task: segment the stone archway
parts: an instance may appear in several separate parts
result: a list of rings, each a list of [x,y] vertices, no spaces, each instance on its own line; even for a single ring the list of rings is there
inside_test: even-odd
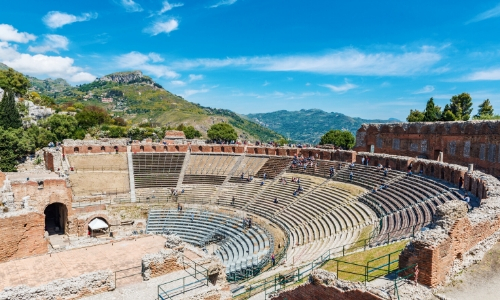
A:
[[[65,204],[60,203],[56,202],[51,204],[46,207],[44,211],[45,219],[45,230],[50,234],[48,235],[62,234],[66,233],[67,227],[66,225],[68,220],[68,210]]]

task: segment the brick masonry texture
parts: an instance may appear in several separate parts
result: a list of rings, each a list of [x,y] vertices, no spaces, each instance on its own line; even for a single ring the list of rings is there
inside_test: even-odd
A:
[[[363,124],[357,133],[355,151],[368,153],[373,145],[375,153],[381,153],[430,159],[437,159],[439,152],[443,152],[443,161],[453,164],[466,165],[473,162],[477,169],[495,176],[500,176],[500,121],[464,121],[460,122],[404,123],[380,124]]]
[[[8,261],[8,260],[30,256],[34,255],[47,253],[48,250],[47,243],[44,237],[45,228],[45,218],[43,214],[31,212],[11,216],[6,218],[0,217],[0,226],[2,233],[0,240],[0,262]]]

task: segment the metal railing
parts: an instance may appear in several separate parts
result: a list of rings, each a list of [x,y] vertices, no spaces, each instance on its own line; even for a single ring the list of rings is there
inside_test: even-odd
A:
[[[201,265],[188,258],[184,255],[182,261],[183,268],[189,275],[173,280],[158,285],[157,289],[158,299],[160,300],[173,299],[174,296],[180,293],[184,294],[189,291],[191,287],[196,288],[196,285],[200,284],[208,286],[209,284],[209,277],[208,270]],[[182,285],[171,289],[167,289],[168,285],[171,285],[176,283],[180,283],[182,280]],[[186,278],[191,278],[194,277],[195,281],[186,284]],[[200,279],[198,279],[198,275],[202,275]],[[190,273],[189,270],[193,270],[193,273]],[[188,267],[188,269],[185,268]]]

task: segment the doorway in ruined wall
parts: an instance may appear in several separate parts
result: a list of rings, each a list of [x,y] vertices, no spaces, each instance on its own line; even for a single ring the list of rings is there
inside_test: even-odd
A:
[[[68,211],[66,205],[59,203],[52,203],[46,207],[44,211],[45,219],[45,230],[50,235],[64,234],[66,231],[67,217]]]
[[[441,150],[434,150],[434,160],[439,160],[440,156]]]

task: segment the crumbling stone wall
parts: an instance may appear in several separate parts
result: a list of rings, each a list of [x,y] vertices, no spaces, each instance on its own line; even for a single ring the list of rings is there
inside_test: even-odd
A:
[[[31,287],[24,285],[4,289],[4,291],[0,292],[0,299],[15,299],[20,300],[43,299],[77,299],[92,295],[115,290],[114,273],[108,269],[107,271],[100,271],[84,274],[77,277],[66,279],[59,279],[42,286],[36,287]]]
[[[44,155],[45,169],[54,172],[54,158],[53,154],[47,151],[44,151]]]
[[[418,233],[413,241],[409,243],[400,255],[399,262],[400,268],[404,268],[416,263],[418,264],[419,274],[418,279],[419,283],[432,287],[439,285],[459,266],[465,264],[464,257],[479,255],[475,248],[489,240],[500,230],[500,182],[495,178],[480,172],[468,174],[471,181],[481,181],[484,185],[484,193],[486,198],[481,201],[481,206],[468,213],[467,203],[460,201],[451,201],[439,207],[436,213],[436,218],[430,230]]]
[[[433,122],[377,124],[363,124],[357,133],[355,151],[368,153],[373,145],[375,153],[381,153],[437,160],[440,152],[443,152],[443,161],[464,166],[473,162],[477,169],[496,176],[500,176],[500,121],[489,121]]]
[[[26,196],[30,196],[29,206],[34,208],[34,210],[43,213],[45,209],[49,204],[56,203],[63,203],[68,209],[68,215],[71,215],[72,192],[70,187],[68,187],[65,179],[46,179],[41,186],[38,182],[32,180],[26,181],[13,181],[11,185],[14,196],[16,207],[20,208],[22,203],[22,198]]]
[[[0,227],[2,231],[0,241],[0,262],[8,261],[8,260],[47,253],[48,249],[47,242],[44,237],[45,229],[45,219],[44,215],[36,212],[19,211],[19,212],[0,214]]]
[[[304,284],[290,290],[284,291],[273,297],[274,300],[301,300],[318,299],[353,300],[378,300],[385,299],[376,294],[380,291],[373,290],[369,290],[364,284],[348,282],[342,280],[338,280],[334,274],[321,269],[313,271],[311,275],[312,281],[311,283]]]

